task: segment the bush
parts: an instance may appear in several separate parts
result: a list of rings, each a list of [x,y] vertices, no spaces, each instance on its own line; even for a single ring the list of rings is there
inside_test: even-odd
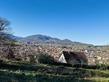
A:
[[[12,48],[9,48],[8,51],[7,58],[10,59],[15,59],[14,52]]]
[[[40,63],[49,64],[53,64],[55,61],[55,59],[51,56],[47,54],[40,54],[38,58],[38,62]]]

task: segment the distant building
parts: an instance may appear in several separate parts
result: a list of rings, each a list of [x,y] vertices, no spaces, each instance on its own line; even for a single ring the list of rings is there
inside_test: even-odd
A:
[[[84,52],[75,52],[63,51],[62,54],[59,59],[59,62],[64,63],[70,64],[73,65],[87,65],[88,63],[87,57],[86,57]]]

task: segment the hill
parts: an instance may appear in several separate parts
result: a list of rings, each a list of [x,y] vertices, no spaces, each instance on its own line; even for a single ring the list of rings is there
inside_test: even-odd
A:
[[[33,43],[36,42],[40,42],[41,44],[41,42],[45,43],[49,42],[50,43],[70,43],[83,44],[79,42],[74,42],[68,39],[61,40],[61,39],[56,38],[44,35],[39,34],[37,35],[33,35],[25,37],[21,39],[19,39],[19,41],[24,42],[29,42]]]
[[[11,34],[10,36],[12,39],[19,40],[23,39],[23,37],[16,36]]]
[[[108,82],[109,80],[109,78],[107,78],[109,75],[109,71],[107,70],[96,69],[80,68],[73,67],[59,66],[45,64],[41,64],[37,63],[35,64],[27,62],[13,61],[4,61],[0,60],[0,82]]]

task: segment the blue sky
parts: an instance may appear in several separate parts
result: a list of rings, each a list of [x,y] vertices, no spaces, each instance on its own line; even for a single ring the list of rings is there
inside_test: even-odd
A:
[[[65,38],[75,41],[92,44],[99,45],[108,44],[109,42],[109,36],[108,38],[109,32],[109,0],[0,0],[0,16],[3,17],[7,18],[11,23],[11,26],[13,30],[14,34],[14,35],[26,37],[25,36],[36,34],[41,34],[59,38],[61,39],[65,39]]]

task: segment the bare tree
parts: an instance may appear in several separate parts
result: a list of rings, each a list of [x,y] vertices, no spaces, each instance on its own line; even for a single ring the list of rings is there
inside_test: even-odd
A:
[[[10,23],[7,19],[0,17],[0,41],[3,42],[1,41],[6,41],[7,38],[9,41],[9,34],[10,36],[9,32],[10,27],[9,29],[10,26]]]
[[[11,46],[11,45],[13,41],[14,40],[10,37],[11,35],[10,31],[11,31],[10,25],[10,21],[7,20],[7,19],[0,17],[0,41],[1,45],[3,45],[7,50],[7,51],[3,53],[7,53],[7,57],[8,59],[13,58],[14,58],[14,52],[12,47]],[[4,46],[5,43],[6,46]]]
[[[11,24],[10,23],[7,19],[0,17],[0,32],[1,32],[7,29],[5,28],[7,27]]]

